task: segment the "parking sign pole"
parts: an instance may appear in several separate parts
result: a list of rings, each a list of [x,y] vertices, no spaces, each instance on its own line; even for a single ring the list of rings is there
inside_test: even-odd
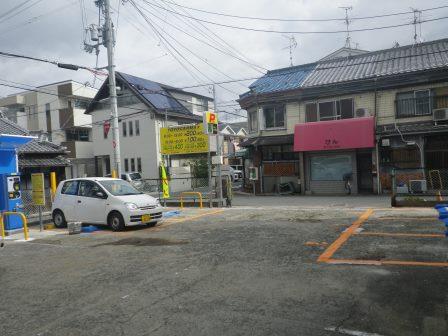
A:
[[[212,177],[212,172],[211,153],[211,141],[210,134],[207,134],[208,142],[207,160],[208,168],[208,175],[209,195],[209,207],[212,208],[213,204],[212,200],[213,196]],[[206,123],[205,125],[204,123],[204,127],[207,127]]]
[[[223,192],[222,181],[222,168],[221,161],[219,161],[218,164],[217,168],[218,176],[218,196],[219,200],[218,202],[220,207],[222,207]],[[217,131],[216,140],[217,142],[216,147],[216,154],[218,157],[222,157],[221,141],[219,131],[219,122],[217,126]],[[213,93],[214,107],[214,111],[217,115],[218,111],[216,96],[216,86],[217,85],[213,84]]]

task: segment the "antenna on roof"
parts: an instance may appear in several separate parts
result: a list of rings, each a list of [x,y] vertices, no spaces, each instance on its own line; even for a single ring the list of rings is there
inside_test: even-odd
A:
[[[414,44],[418,44],[422,42],[422,34],[421,27],[422,11],[411,7],[411,9],[413,12],[414,16],[412,24],[413,24],[414,28]],[[419,32],[417,32],[417,26],[418,24],[418,28]]]
[[[344,48],[345,47],[351,49],[351,39],[349,27],[352,21],[349,17],[349,11],[350,11],[354,8],[351,6],[342,6],[338,8],[345,10],[345,18],[344,22],[346,26],[346,39]]]
[[[289,35],[283,35],[283,37],[287,38],[289,41],[289,46],[282,48],[282,50],[287,49],[289,49],[290,66],[293,66],[293,48],[294,50],[297,46],[298,45],[296,40],[294,36],[293,35],[287,36]]]

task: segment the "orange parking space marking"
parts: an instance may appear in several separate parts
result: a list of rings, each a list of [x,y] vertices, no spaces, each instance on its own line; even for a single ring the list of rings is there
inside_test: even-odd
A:
[[[436,234],[424,233],[420,234],[416,233],[399,233],[379,232],[360,232],[354,234],[358,235],[377,236],[378,236],[403,237],[415,237],[419,238],[419,237],[423,238],[427,237],[428,238],[441,238],[439,237],[445,238],[445,234]]]
[[[378,266],[387,265],[410,266],[420,266],[441,267],[448,267],[448,262],[424,262],[412,261],[390,260],[374,260],[352,259],[330,259],[325,262],[331,264],[337,264],[360,265],[371,265]]]
[[[354,234],[357,229],[368,219],[373,212],[373,209],[368,209],[347,229],[320,255],[317,261],[320,262],[327,262],[342,245],[348,240],[350,236]]]

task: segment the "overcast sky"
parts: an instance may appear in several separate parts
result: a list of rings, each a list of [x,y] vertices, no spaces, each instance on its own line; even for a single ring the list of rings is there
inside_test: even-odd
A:
[[[164,38],[160,39],[130,3],[119,0],[110,0],[114,9],[113,18],[118,27],[116,50],[117,70],[175,86],[182,87],[224,80],[256,77],[261,75],[248,65],[192,38],[199,38],[218,48],[223,49],[215,40],[203,37],[204,32],[217,35],[239,52],[240,57],[267,69],[281,68],[289,65],[289,40],[284,34],[244,31],[204,23],[202,27],[196,21],[150,6],[142,0],[134,0]],[[93,0],[31,0],[23,7],[32,6],[10,19],[1,15],[26,0],[1,0],[0,5],[0,51],[12,52],[94,67],[96,57],[83,51],[83,27],[80,3],[84,3],[86,11],[86,24],[98,22],[98,13]],[[358,0],[339,1],[327,0],[236,0],[216,1],[194,0],[169,0],[185,6],[234,15],[291,19],[344,18],[344,11],[338,6],[353,6],[350,17],[359,17],[409,11],[411,7],[423,9],[447,5],[444,0]],[[0,57],[0,80],[12,81],[34,86],[70,79],[93,84],[93,75],[86,71],[76,72],[37,62]],[[344,30],[346,25],[342,21],[320,22],[291,22],[261,21],[223,17],[188,10],[191,16],[205,20],[230,25],[259,29],[290,31],[329,31]],[[333,34],[293,34],[298,44],[293,55],[295,65],[315,61],[343,46],[345,42],[345,33]],[[360,49],[375,50],[392,47],[396,41],[401,45],[411,44],[413,40],[413,25],[390,29],[351,33],[352,40]],[[413,13],[369,20],[352,20],[351,29],[358,29],[407,23],[412,21]],[[446,38],[448,19],[421,24],[423,41]],[[217,90],[218,100],[225,105],[246,90],[251,81],[227,84]],[[448,16],[448,8],[423,12],[422,20]],[[100,67],[106,65],[106,50],[101,48],[99,61]],[[0,86],[0,97],[19,90]],[[167,9],[167,3],[160,0],[145,0]],[[175,48],[179,54],[171,50],[183,65],[178,62],[167,50],[167,45]],[[199,93],[209,95],[209,90],[205,87],[194,90]],[[182,11],[180,7],[173,6],[174,11]],[[102,77],[94,85],[101,86]],[[117,12],[120,3],[119,17]]]

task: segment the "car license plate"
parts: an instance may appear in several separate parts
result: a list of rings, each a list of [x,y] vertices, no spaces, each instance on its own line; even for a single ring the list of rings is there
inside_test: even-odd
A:
[[[141,220],[143,223],[146,223],[151,221],[151,215],[147,214],[146,215],[142,215]]]

